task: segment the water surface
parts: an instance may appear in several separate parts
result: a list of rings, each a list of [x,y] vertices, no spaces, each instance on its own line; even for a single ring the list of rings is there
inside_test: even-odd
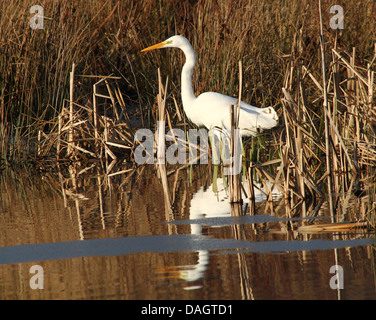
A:
[[[93,169],[81,174],[79,170],[33,174],[21,170],[3,172],[1,177],[0,278],[0,299],[257,299],[375,299],[374,260],[374,236],[366,232],[300,234],[296,229],[302,225],[330,222],[330,215],[324,203],[316,216],[305,217],[298,214],[290,217],[283,197],[277,189],[273,190],[273,201],[266,201],[267,195],[256,188],[256,214],[250,216],[248,199],[242,206],[230,206],[225,181],[220,178],[213,181],[211,171],[206,168],[183,168],[177,171],[167,171],[167,180],[162,179],[152,166],[109,178]],[[40,265],[44,272],[44,289],[30,289],[30,267]],[[329,269],[334,265],[343,267],[344,289],[338,290],[330,288],[330,281],[333,276]],[[355,199],[352,203],[355,213],[357,204]]]

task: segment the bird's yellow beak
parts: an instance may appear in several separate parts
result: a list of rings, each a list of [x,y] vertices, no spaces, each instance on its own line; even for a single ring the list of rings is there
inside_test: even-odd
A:
[[[159,43],[146,48],[140,51],[143,52],[144,52],[160,48],[167,44],[167,41],[166,41]]]

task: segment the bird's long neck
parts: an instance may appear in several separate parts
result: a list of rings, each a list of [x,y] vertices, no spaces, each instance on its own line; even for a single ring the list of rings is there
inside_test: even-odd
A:
[[[195,53],[191,45],[181,48],[185,54],[186,60],[182,70],[181,79],[181,88],[182,100],[184,109],[189,117],[189,107],[193,102],[196,98],[194,94],[192,83],[193,70],[195,66],[196,62],[196,58]]]

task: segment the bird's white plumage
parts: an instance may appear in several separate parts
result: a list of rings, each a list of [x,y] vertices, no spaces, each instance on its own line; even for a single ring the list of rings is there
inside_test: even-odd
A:
[[[200,95],[190,104],[189,108],[184,108],[186,113],[190,120],[198,125],[203,125],[209,129],[215,126],[228,129],[231,128],[229,106],[236,104],[238,99],[214,92],[207,92]],[[240,107],[239,126],[242,136],[257,135],[257,130],[270,129],[276,126],[278,118],[273,108],[271,107],[260,109],[241,101]]]
[[[145,51],[167,47],[175,47],[180,49],[185,53],[186,61],[182,69],[181,80],[181,90],[183,106],[185,112],[188,118],[194,123],[199,126],[204,126],[209,129],[216,127],[227,129],[231,129],[229,106],[237,104],[238,99],[214,92],[207,92],[200,95],[196,98],[193,91],[192,82],[192,76],[196,61],[195,53],[190,43],[185,37],[177,35],[170,38],[165,41],[153,46],[147,48],[141,51]],[[276,126],[278,122],[278,117],[275,111],[272,107],[264,108],[258,108],[241,101],[240,108],[239,123],[239,127],[243,136],[256,135],[259,130],[270,129]]]

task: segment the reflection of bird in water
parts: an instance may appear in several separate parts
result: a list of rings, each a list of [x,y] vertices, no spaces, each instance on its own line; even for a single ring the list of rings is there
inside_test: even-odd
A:
[[[209,252],[206,250],[199,250],[195,252],[199,253],[198,254],[197,263],[195,264],[179,266],[166,266],[159,269],[157,273],[163,274],[163,278],[174,278],[181,279],[185,280],[189,282],[193,282],[199,280],[203,277],[208,265],[209,261]],[[190,286],[185,288],[186,290],[195,289],[202,287],[200,286]]]
[[[176,35],[160,43],[144,49],[141,52],[162,48],[172,47],[181,49],[184,52],[186,60],[181,73],[181,93],[184,111],[190,120],[198,126],[204,126],[209,129],[216,127],[231,129],[229,107],[237,103],[238,99],[214,92],[207,92],[196,97],[193,90],[192,81],[193,70],[196,63],[196,55],[189,41],[183,36]],[[242,136],[256,135],[258,130],[270,129],[276,126],[278,121],[278,116],[272,107],[262,108],[258,108],[241,101],[240,105],[239,126],[240,132]]]
[[[207,218],[230,217],[230,208],[228,191],[222,179],[217,179],[215,185],[213,184],[206,188],[202,187],[193,195],[190,206],[190,220],[193,220]],[[205,250],[199,250],[198,253],[197,263],[195,264],[180,266],[168,266],[159,269],[159,273],[163,273],[165,278],[177,278],[185,280],[189,282],[193,282],[202,279],[209,263],[209,251]],[[265,189],[260,183],[254,182],[255,203],[259,203],[268,199]],[[202,224],[191,223],[191,234],[198,235],[202,235]],[[272,191],[273,200],[277,200],[283,196],[275,187]],[[267,181],[266,186],[267,190],[271,190],[272,184]],[[201,286],[189,286],[184,289],[197,289]],[[248,195],[248,183],[244,183],[245,190]],[[243,206],[246,206],[250,199],[244,199],[244,203]]]
[[[222,179],[217,179],[215,185],[214,183],[210,186],[206,188],[202,187],[194,194],[191,201],[190,214],[190,219],[196,219],[216,217],[226,217],[230,216],[229,199],[228,189],[226,187]],[[257,203],[267,200],[268,196],[265,189],[262,184],[254,181],[253,181],[255,201]],[[273,200],[276,200],[282,196],[280,192],[276,187],[272,191]],[[248,196],[249,194],[248,182],[242,184],[246,193]],[[265,182],[267,190],[271,190],[273,184],[268,181]],[[246,196],[243,200],[243,206],[246,206],[249,202],[249,200]]]

